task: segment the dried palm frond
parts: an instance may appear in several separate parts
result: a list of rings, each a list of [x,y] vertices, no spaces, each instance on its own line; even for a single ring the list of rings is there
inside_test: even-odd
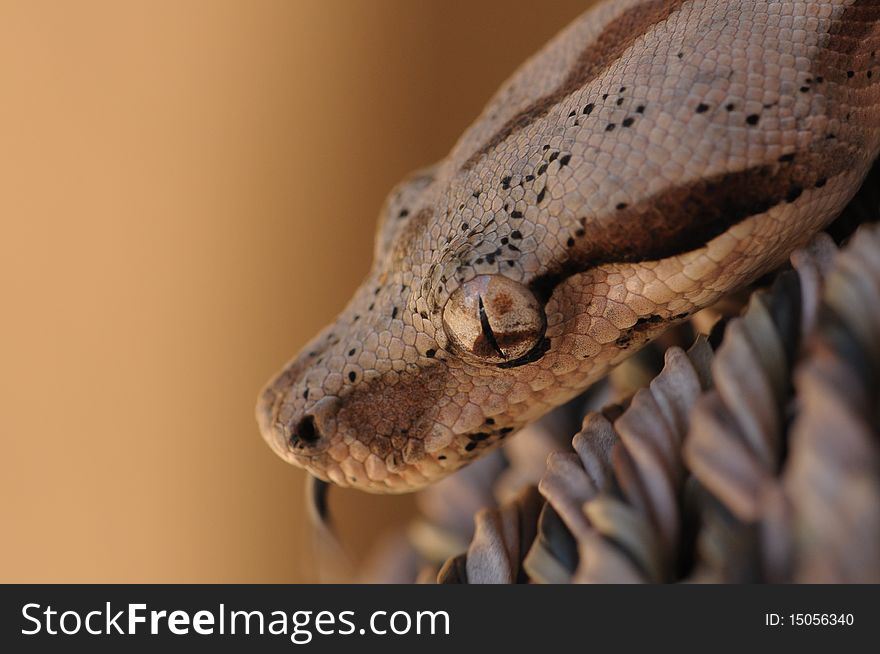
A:
[[[790,432],[789,457],[781,476],[781,495],[787,500],[783,505],[789,526],[789,557],[777,557],[777,569],[782,580],[801,582],[880,582],[880,401],[880,228],[862,229],[838,259],[829,277],[817,329],[807,345],[807,356],[796,372],[795,384],[800,402],[799,412]],[[765,520],[765,530],[773,534],[773,524]]]

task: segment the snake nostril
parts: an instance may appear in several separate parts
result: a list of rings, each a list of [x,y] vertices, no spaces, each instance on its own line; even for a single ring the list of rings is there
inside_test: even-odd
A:
[[[305,415],[299,422],[292,431],[290,438],[290,445],[296,447],[307,447],[315,444],[320,440],[321,435],[316,425],[314,416],[310,415]]]

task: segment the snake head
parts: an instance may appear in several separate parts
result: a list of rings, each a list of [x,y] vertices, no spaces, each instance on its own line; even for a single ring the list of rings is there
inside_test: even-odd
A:
[[[374,492],[400,492],[414,490],[450,472],[492,448],[536,414],[536,386],[546,386],[550,378],[533,370],[524,375],[511,369],[544,352],[546,321],[542,307],[528,289],[504,276],[478,276],[452,293],[443,311],[426,312],[415,308],[422,305],[408,285],[393,282],[383,286],[373,279],[363,286],[343,313],[265,386],[258,399],[257,416],[264,438],[278,455],[321,479]],[[532,383],[516,382],[518,376]]]
[[[827,3],[828,20],[810,15],[814,3],[790,3],[800,30],[765,29],[766,3],[758,3],[761,21],[731,2],[601,2],[573,23],[509,79],[440,165],[416,174],[393,190],[385,206],[376,242],[373,268],[344,311],[263,389],[256,412],[264,438],[280,456],[325,480],[380,493],[416,490],[499,445],[517,429],[578,394],[609,369],[671,325],[772,270],[841,211],[880,152],[873,39],[880,16],[876,3]]]
[[[513,432],[576,395],[613,364],[670,323],[666,320],[639,318],[623,285],[627,276],[620,270],[600,268],[547,281],[567,258],[569,230],[548,239],[539,225],[520,220],[472,222],[454,211],[464,190],[458,181],[421,173],[398,187],[388,199],[379,232],[373,269],[341,314],[274,377],[261,392],[256,412],[262,435],[278,455],[323,480],[372,492],[409,492],[446,475],[503,443]],[[544,265],[537,254],[555,241],[556,247],[548,249]]]

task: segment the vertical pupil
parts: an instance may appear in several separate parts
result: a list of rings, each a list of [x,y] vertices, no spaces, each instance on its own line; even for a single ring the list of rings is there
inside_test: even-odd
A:
[[[498,355],[505,359],[508,357],[506,355],[502,350],[499,345],[490,324],[486,314],[482,296],[478,296],[479,318],[482,330],[487,339],[492,347]]]

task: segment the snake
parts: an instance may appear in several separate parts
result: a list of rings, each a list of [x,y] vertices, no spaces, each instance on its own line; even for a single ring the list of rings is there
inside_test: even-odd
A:
[[[509,77],[442,161],[411,174],[391,191],[381,210],[370,271],[342,312],[269,381],[258,396],[256,415],[262,437],[279,456],[325,482],[375,493],[402,493],[418,490],[497,448],[520,429],[579,394],[665,330],[784,264],[790,253],[831,222],[857,191],[880,150],[880,0],[606,0],[587,9]]]

